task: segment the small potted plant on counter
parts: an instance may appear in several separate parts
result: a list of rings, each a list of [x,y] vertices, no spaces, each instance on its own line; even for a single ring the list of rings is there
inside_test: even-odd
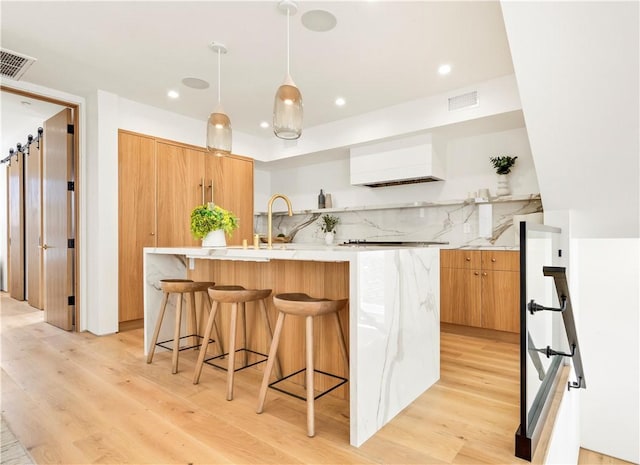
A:
[[[511,172],[511,169],[515,164],[517,157],[513,157],[506,155],[508,156],[502,156],[490,157],[490,160],[498,175],[498,179],[496,195],[501,196],[510,195],[509,179],[507,175]]]
[[[233,213],[224,209],[219,206],[210,203],[195,207],[191,213],[190,229],[194,238],[203,240],[202,247],[226,247],[226,242],[225,233],[231,236],[233,231],[238,228],[238,219]]]
[[[339,218],[328,214],[326,214],[321,217],[320,224],[321,229],[325,234],[325,243],[328,245],[332,245],[334,240],[336,231],[336,227],[339,222]]]

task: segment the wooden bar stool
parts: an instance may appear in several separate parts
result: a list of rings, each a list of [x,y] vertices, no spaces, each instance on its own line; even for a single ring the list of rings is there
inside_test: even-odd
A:
[[[257,413],[262,413],[266,396],[267,388],[271,387],[283,393],[288,394],[306,401],[307,405],[307,435],[312,438],[315,434],[314,407],[314,400],[319,398],[346,383],[349,379],[314,369],[314,355],[313,318],[329,314],[333,316],[336,326],[339,344],[344,363],[345,371],[348,375],[349,359],[344,337],[338,313],[347,303],[349,299],[333,300],[318,298],[314,298],[302,293],[288,293],[274,296],[273,301],[275,306],[279,311],[272,344],[259,395]],[[287,315],[304,316],[306,325],[305,339],[306,343],[306,367],[274,382],[269,385],[269,380],[277,350],[285,317]],[[276,384],[298,374],[305,371],[306,399],[280,388]],[[341,381],[337,385],[315,396],[314,387],[314,372],[318,372]]]
[[[210,303],[209,296],[206,290],[216,283],[210,282],[196,282],[186,279],[165,279],[160,281],[161,289],[164,293],[158,317],[156,323],[153,336],[149,346],[147,364],[152,362],[156,346],[164,348],[173,352],[172,357],[172,373],[175,374],[178,370],[178,357],[179,351],[200,347],[201,332],[198,327],[198,320],[202,323],[203,315],[201,306],[200,311],[199,320],[196,315],[195,292],[203,292],[206,297],[206,301]],[[157,342],[164,317],[167,304],[171,294],[178,294],[176,309],[174,333],[173,339]],[[185,294],[189,295],[191,303],[190,310],[190,320],[187,316],[187,323],[191,328],[187,327],[187,332],[191,331],[191,333],[184,336],[180,336],[182,319],[182,301]],[[180,340],[184,339],[192,337],[192,345],[180,348]],[[215,341],[220,351],[220,342],[217,329],[217,326],[214,330]],[[173,342],[172,347],[166,344]]]
[[[247,348],[245,303],[250,302],[258,302],[267,333],[269,345],[272,340],[272,333],[264,300],[271,295],[271,289],[246,289],[241,286],[216,286],[208,289],[212,302],[212,306],[204,335],[204,339],[196,366],[194,376],[193,383],[197,384],[201,375],[203,364],[206,363],[221,369],[226,368],[211,361],[228,356],[227,371],[227,400],[233,400],[233,385],[235,372],[266,361],[267,355]],[[206,358],[207,347],[217,310],[222,303],[232,303],[229,330],[229,343],[228,352],[212,357]],[[236,349],[236,331],[238,315],[239,306],[243,323],[243,347]],[[262,360],[247,364],[247,352],[261,356]],[[241,367],[235,368],[235,357],[237,352],[242,352],[243,358]],[[280,374],[280,365],[276,359],[277,371]]]

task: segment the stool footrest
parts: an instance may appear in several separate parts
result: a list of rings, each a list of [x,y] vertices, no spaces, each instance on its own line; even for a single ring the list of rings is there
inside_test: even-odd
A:
[[[234,368],[234,372],[242,370],[267,361],[268,357],[266,354],[254,351],[250,349],[243,348],[235,350],[235,353],[242,352],[248,352],[262,357],[262,359],[252,363],[236,368]],[[212,360],[220,359],[225,357],[229,355],[229,352],[215,356],[204,359],[204,363],[226,371],[229,368],[217,364],[212,362]]]
[[[307,368],[303,368],[269,384],[269,387],[273,389],[288,395],[298,398],[298,399],[306,401],[307,399],[292,392],[283,389],[275,385],[290,378],[301,373],[306,372]],[[314,397],[314,401],[318,399],[341,386],[347,383],[348,379],[343,377],[342,377],[316,369],[314,369],[314,373],[319,373],[323,375],[328,376],[335,379],[340,380],[340,382],[328,389],[320,393]]]
[[[177,350],[181,351],[201,347],[202,343],[201,340],[204,339],[202,336],[195,334],[183,336],[178,339],[181,340],[187,338],[196,337],[200,340],[199,344],[181,347]],[[172,343],[175,339],[170,339],[165,341],[157,342],[155,345],[170,351],[172,351],[174,347],[165,345],[163,344]],[[216,342],[209,338],[209,343]]]

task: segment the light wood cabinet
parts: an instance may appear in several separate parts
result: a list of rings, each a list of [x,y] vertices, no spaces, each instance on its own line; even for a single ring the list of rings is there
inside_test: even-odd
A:
[[[143,247],[156,247],[156,199],[155,162],[155,142],[153,138],[128,133],[119,132],[119,166],[118,170],[119,188],[119,263],[118,267],[119,297],[119,321],[135,320],[143,317]]]
[[[192,238],[190,230],[190,213],[192,209],[203,202],[203,188],[205,172],[203,151],[165,142],[156,142],[157,170],[157,223],[158,247],[187,246],[200,246],[200,241]]]
[[[254,209],[253,200],[253,186],[254,182],[253,169],[253,160],[245,157],[236,156],[218,157],[207,156],[208,163],[206,171],[207,175],[206,179],[213,179],[214,193],[214,202],[224,208],[233,212],[238,216],[239,228],[233,232],[232,237],[227,236],[227,245],[242,245],[242,239],[246,239],[251,244],[253,233],[253,213]]]
[[[253,231],[253,159],[235,155],[220,157],[209,154],[206,149],[121,130],[119,134],[119,322],[143,319],[143,284],[142,263],[144,247],[198,247],[202,242],[193,238],[190,231],[190,212],[196,206],[211,201],[232,212],[239,217],[239,227],[227,241],[228,245],[242,244],[242,239],[251,239]]]
[[[441,250],[441,322],[513,332],[519,332],[519,251]]]

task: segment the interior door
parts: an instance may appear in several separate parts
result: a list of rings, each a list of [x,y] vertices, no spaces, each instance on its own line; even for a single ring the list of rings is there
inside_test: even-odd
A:
[[[8,231],[9,235],[8,246],[8,253],[9,257],[8,268],[9,277],[8,282],[8,288],[10,296],[17,300],[24,300],[25,296],[25,281],[24,276],[25,272],[24,251],[24,220],[23,193],[24,173],[23,169],[24,157],[23,152],[19,152],[11,158],[7,171],[7,186],[9,203],[8,208]]]
[[[42,271],[43,267],[42,238],[42,160],[40,146],[41,140],[37,139],[29,145],[28,155],[25,159],[25,244],[27,284],[27,301],[33,307],[43,310],[43,287]]]
[[[74,251],[73,247],[74,231],[73,190],[69,188],[69,183],[74,181],[73,152],[73,119],[72,110],[67,108],[45,121],[43,139],[41,147],[43,156],[43,232],[45,307],[45,321],[66,330],[73,329],[75,305],[74,286]]]

